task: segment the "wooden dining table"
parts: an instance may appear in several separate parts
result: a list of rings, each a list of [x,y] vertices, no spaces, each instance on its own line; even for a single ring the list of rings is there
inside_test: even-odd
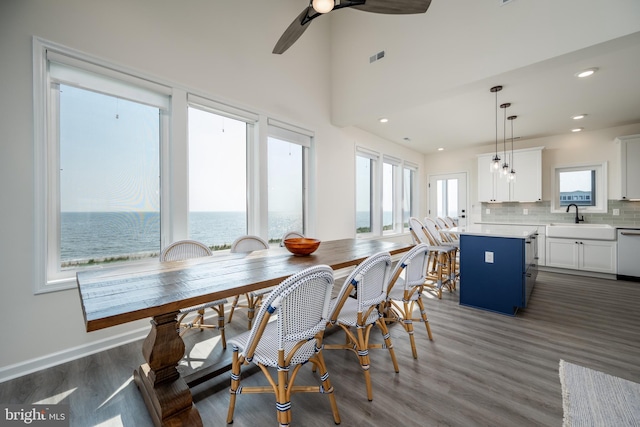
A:
[[[156,426],[202,426],[202,420],[193,400],[189,386],[177,368],[185,352],[185,345],[178,333],[177,315],[181,309],[275,285],[301,270],[314,265],[325,264],[336,270],[357,265],[374,253],[385,252],[395,255],[409,250],[413,244],[377,240],[344,239],[322,242],[316,252],[307,256],[294,256],[285,249],[279,247],[248,253],[220,252],[208,257],[180,261],[143,263],[117,267],[103,267],[77,273],[77,282],[87,332],[93,331],[145,318],[152,318],[150,331],[142,346],[142,354],[146,362],[134,371],[134,379]]]

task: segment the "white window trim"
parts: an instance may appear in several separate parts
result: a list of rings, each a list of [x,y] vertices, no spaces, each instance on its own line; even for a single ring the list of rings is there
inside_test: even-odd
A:
[[[596,170],[596,206],[579,206],[579,212],[584,213],[608,213],[608,182],[607,161],[601,163],[588,163],[565,165],[559,165],[552,168],[551,175],[552,190],[551,201],[551,206],[550,211],[553,213],[566,213],[566,207],[559,205],[559,181],[558,176],[559,172],[576,171],[590,169]]]

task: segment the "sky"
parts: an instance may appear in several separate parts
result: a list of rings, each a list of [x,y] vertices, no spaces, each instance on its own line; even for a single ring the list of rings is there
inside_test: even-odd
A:
[[[160,112],[157,108],[85,90],[62,85],[60,97],[60,209],[64,212],[155,211],[159,211],[160,190],[159,186],[160,166],[159,142],[160,132]],[[246,186],[246,155],[247,127],[246,123],[189,107],[189,211],[244,211],[247,205]],[[301,146],[269,139],[269,208],[273,211],[298,211],[302,203],[301,178]],[[301,183],[297,187],[292,191],[292,183]]]

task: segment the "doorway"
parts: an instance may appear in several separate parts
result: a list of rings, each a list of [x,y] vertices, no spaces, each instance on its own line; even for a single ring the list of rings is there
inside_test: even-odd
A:
[[[429,203],[428,208],[428,216],[432,218],[449,216],[454,219],[459,226],[467,226],[467,172],[461,172],[459,173],[437,175],[430,175],[428,185],[429,190],[428,199]]]

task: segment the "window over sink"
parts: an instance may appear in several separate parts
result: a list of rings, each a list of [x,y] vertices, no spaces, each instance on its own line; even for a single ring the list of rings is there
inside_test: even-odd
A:
[[[560,213],[566,211],[567,206],[574,204],[579,207],[580,212],[607,212],[607,162],[599,164],[591,164],[555,167],[552,179],[552,184],[553,194],[551,207],[551,211]]]

